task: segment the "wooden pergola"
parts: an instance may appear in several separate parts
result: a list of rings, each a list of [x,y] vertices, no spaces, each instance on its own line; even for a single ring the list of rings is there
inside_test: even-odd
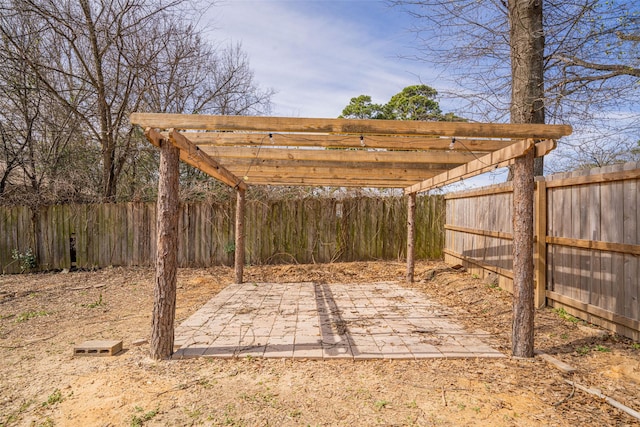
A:
[[[148,140],[159,148],[161,153],[158,201],[158,246],[152,340],[152,357],[167,358],[173,353],[173,327],[175,312],[178,186],[178,158],[237,190],[235,273],[237,283],[242,283],[244,260],[244,214],[245,192],[249,185],[309,186],[401,188],[408,197],[407,280],[413,281],[414,251],[414,222],[416,194],[481,174],[503,166],[515,165],[514,170],[514,257],[514,319],[522,318],[525,325],[533,321],[533,243],[533,158],[543,156],[555,148],[557,139],[572,132],[568,125],[510,124],[300,118],[132,113],[131,123],[142,127]],[[533,347],[533,327],[523,339]],[[514,321],[514,343],[516,330]]]

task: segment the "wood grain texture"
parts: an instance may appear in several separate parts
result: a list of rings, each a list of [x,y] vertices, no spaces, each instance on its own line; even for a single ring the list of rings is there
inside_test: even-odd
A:
[[[332,133],[349,134],[410,135],[477,137],[555,139],[571,134],[572,128],[567,125],[521,124],[502,124],[455,122],[436,122],[381,120],[336,119],[246,116],[223,116],[147,113],[131,113],[130,122],[135,125],[160,129],[176,129],[242,131],[292,132]]]

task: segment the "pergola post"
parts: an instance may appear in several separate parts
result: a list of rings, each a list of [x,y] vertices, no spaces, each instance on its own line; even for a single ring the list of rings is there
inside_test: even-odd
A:
[[[246,191],[239,187],[236,192],[236,204],[235,227],[235,283],[239,284],[243,283],[243,278],[245,246],[244,217],[245,219],[245,197]]]
[[[514,356],[530,358],[534,356],[534,290],[533,229],[534,173],[534,150],[530,150],[521,157],[516,158],[513,168],[513,312],[512,339],[512,352]]]
[[[415,253],[415,221],[416,199],[416,193],[414,192],[408,194],[407,227],[407,260],[406,281],[410,283],[414,282]]]
[[[154,289],[154,298],[151,339],[150,345],[152,359],[169,359],[173,353],[174,337],[174,326],[176,302],[176,276],[177,270],[178,222],[179,162],[179,149],[173,146],[168,139],[159,139],[160,153],[159,177],[157,207],[157,240],[156,269]]]

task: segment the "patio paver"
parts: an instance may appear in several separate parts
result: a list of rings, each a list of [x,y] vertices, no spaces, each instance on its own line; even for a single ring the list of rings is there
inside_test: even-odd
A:
[[[441,357],[454,358],[505,357],[485,342],[490,335],[484,331],[468,332],[455,322],[454,313],[446,307],[429,300],[426,296],[414,290],[404,288],[394,281],[368,284],[325,284],[302,282],[298,283],[250,283],[229,285],[176,328],[174,358],[205,357],[257,357],[323,359],[417,359]]]

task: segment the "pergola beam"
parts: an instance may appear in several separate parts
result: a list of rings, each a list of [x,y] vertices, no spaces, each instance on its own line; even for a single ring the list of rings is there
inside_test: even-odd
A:
[[[549,138],[555,139],[571,133],[571,127],[566,125],[526,124],[506,124],[451,122],[403,121],[395,120],[328,119],[316,118],[265,117],[257,116],[224,116],[185,114],[133,113],[130,117],[131,123],[146,127],[165,129],[215,130],[224,131],[255,131],[329,133],[364,135],[368,134],[389,135],[424,135],[431,136],[509,138],[519,139],[530,138],[542,139]]]
[[[219,146],[262,146],[295,147],[355,148],[368,148],[414,150],[448,150],[452,139],[448,137],[368,135],[362,140],[359,135],[309,134],[292,133],[260,132],[243,133],[239,132],[181,132],[187,139],[200,146],[204,145]],[[509,139],[491,139],[457,138],[453,150],[458,151],[491,152],[510,145],[515,141]]]
[[[348,162],[334,162],[286,160],[273,160],[257,159],[220,159],[219,163],[236,175],[239,171],[243,172],[239,176],[248,170],[252,170],[255,168],[262,168],[283,171],[335,169],[375,169],[380,171],[397,169],[399,171],[407,170],[424,171],[437,171],[438,173],[459,166],[459,163],[448,164],[398,163],[368,163],[352,161]],[[423,179],[432,176],[427,174]]]
[[[290,178],[302,178],[309,177],[338,180],[352,178],[391,179],[406,182],[408,185],[439,174],[447,170],[445,169],[434,169],[430,168],[422,170],[418,169],[396,169],[390,168],[380,169],[367,167],[357,168],[332,168],[310,167],[302,167],[256,166],[250,166],[240,167],[236,166],[229,169],[234,173],[246,180],[259,177]]]
[[[282,160],[297,161],[333,162],[382,163],[392,163],[397,162],[423,164],[445,163],[450,164],[463,164],[478,157],[474,152],[431,150],[427,151],[385,151],[351,150],[337,149],[333,150],[321,149],[302,149],[298,150],[278,148],[256,147],[224,147],[204,146],[199,148],[210,156],[217,160],[230,159]]]
[[[173,145],[180,150],[180,160],[203,171],[211,176],[232,187],[246,190],[247,188],[243,181],[234,175],[221,165],[205,154],[200,151],[197,147],[178,132],[171,130],[168,134],[169,140]],[[167,139],[160,133],[151,128],[145,128],[145,135],[152,144],[159,147],[162,140]]]
[[[293,186],[309,186],[332,187],[350,187],[373,188],[397,188],[401,189],[407,186],[407,180],[389,179],[363,178],[345,178],[338,180],[334,178],[319,178],[311,176],[301,177],[282,178],[274,177],[249,177],[245,184],[254,185]]]
[[[466,164],[450,170],[439,175],[408,187],[405,190],[405,194],[428,191],[429,190],[456,182],[462,179],[467,179],[498,168],[508,166],[514,163],[514,159],[520,157],[529,150],[535,150],[535,157],[543,156],[555,148],[556,145],[555,140],[545,140],[536,144],[533,139],[525,139],[503,149],[496,151]]]

